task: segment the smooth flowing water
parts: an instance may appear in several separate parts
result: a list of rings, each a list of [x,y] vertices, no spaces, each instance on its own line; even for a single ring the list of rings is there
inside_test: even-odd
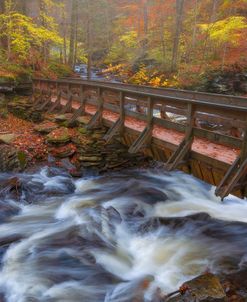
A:
[[[62,171],[51,168],[43,168],[39,173],[18,175],[22,185],[18,194],[3,189],[0,198],[0,256],[1,260],[0,291],[8,302],[49,301],[91,301],[108,302],[155,301],[154,295],[159,291],[167,293],[177,289],[183,282],[208,270],[215,273],[230,273],[246,268],[247,252],[247,202],[230,196],[224,203],[214,196],[212,187],[208,186],[192,177],[179,172],[167,173],[158,170],[140,171],[142,170],[129,171],[97,177],[89,177],[75,181]],[[0,174],[0,182],[12,176]]]

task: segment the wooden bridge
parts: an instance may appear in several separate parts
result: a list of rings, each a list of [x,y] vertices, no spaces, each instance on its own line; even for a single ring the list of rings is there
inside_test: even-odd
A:
[[[114,136],[119,136],[122,142],[129,147],[129,152],[133,153],[141,151],[159,161],[165,162],[167,171],[180,169],[216,186],[215,194],[223,199],[230,193],[243,198],[247,196],[247,98],[171,89],[155,88],[114,83],[70,79],[58,80],[33,79],[33,100],[40,109],[46,109],[50,112],[58,111],[62,113],[72,112],[71,122],[75,121],[80,115],[91,115],[87,128],[91,128],[103,123],[109,129],[104,138],[108,143]]]

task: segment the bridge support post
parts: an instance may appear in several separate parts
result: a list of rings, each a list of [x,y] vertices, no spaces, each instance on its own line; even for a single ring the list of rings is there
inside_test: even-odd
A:
[[[71,92],[69,95],[69,96],[68,100],[65,106],[62,108],[61,113],[62,114],[64,114],[68,112],[71,112],[72,108],[72,104],[73,96]]]
[[[245,197],[247,192],[246,193],[247,189],[245,184],[246,180],[247,166],[247,124],[246,126],[240,155],[237,157],[235,161],[229,169],[215,191],[216,196],[220,196],[222,200],[234,190],[240,189],[242,194],[242,197]]]
[[[183,140],[175,151],[168,160],[166,164],[166,169],[169,171],[176,169],[177,167],[186,156],[188,156],[189,152],[190,152],[194,137],[193,136],[193,130],[195,123],[195,107],[192,103],[188,104],[187,115],[187,126],[184,139]]]
[[[51,92],[49,88],[47,95],[45,95],[45,99],[44,102],[43,102],[42,102],[41,106],[36,109],[41,110],[43,110],[48,106],[51,101]],[[42,100],[43,101],[43,98]]]
[[[86,99],[84,95],[84,88],[81,84],[80,88],[79,97],[81,104],[79,107],[74,113],[69,122],[70,123],[74,123],[78,117],[79,117],[85,113],[85,109]],[[72,104],[72,99],[71,102]]]
[[[104,139],[108,144],[112,139],[112,138],[118,134],[123,135],[124,129],[125,111],[124,103],[125,99],[124,93],[122,92],[120,92],[119,98],[120,110],[120,114],[119,118],[108,131],[104,137]]]
[[[130,153],[136,153],[142,148],[145,146],[145,147],[150,144],[152,139],[153,121],[153,108],[154,106],[153,101],[151,97],[148,97],[148,104],[147,121],[147,125],[143,132],[140,135],[134,142],[130,147],[128,151]]]
[[[51,104],[51,105],[47,112],[49,113],[53,113],[55,109],[57,109],[61,104],[60,105],[61,99],[61,92],[59,92],[57,96],[57,98],[55,102]]]
[[[91,119],[87,125],[87,129],[91,129],[95,127],[97,125],[101,125],[102,123],[103,113],[104,101],[102,93],[102,89],[100,88],[98,88],[98,93],[97,91],[98,99],[98,108],[96,113],[95,114]]]

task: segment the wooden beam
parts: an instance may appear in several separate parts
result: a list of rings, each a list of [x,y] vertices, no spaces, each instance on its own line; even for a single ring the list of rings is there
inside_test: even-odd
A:
[[[178,164],[187,157],[187,156],[191,150],[191,148],[193,141],[193,131],[194,127],[195,111],[195,106],[191,104],[188,104],[187,115],[187,125],[184,138],[180,145],[178,147],[168,160],[165,167],[167,171],[170,171],[177,168]]]
[[[50,105],[51,99],[51,92],[49,91],[47,96],[46,97],[46,98],[43,103],[44,104],[40,104],[42,105],[36,109],[38,110],[44,110],[48,105],[49,103]]]
[[[61,93],[59,92],[57,96],[57,98],[55,102],[51,104],[51,105],[47,112],[49,113],[53,113],[55,110],[56,109],[61,105],[60,100],[61,102]]]
[[[106,143],[109,143],[115,135],[123,135],[124,128],[125,114],[124,100],[125,98],[123,93],[121,91],[119,97],[120,112],[120,116],[119,118],[108,131],[104,137],[104,138],[106,141]]]
[[[145,129],[144,130],[134,142],[130,147],[128,151],[130,153],[136,153],[142,148],[146,147],[150,144],[152,139],[153,121],[153,101],[151,97],[149,97],[148,100],[148,110],[146,119],[147,121],[147,125]]]
[[[73,111],[72,110],[72,101],[73,97],[71,93],[69,97],[69,98],[65,106],[62,108],[61,113],[61,114],[65,114],[65,113]]]
[[[69,122],[70,123],[74,123],[78,117],[79,117],[84,114],[85,114],[85,107],[87,99],[86,98],[84,95],[84,88],[81,84],[80,88],[79,97],[81,104],[79,108],[75,111]],[[72,98],[71,102],[73,102],[73,95]]]
[[[227,185],[222,187],[218,195],[219,196],[220,196],[222,200],[228,195],[238,186],[238,182],[240,181],[242,177],[246,176],[247,170],[247,157],[238,168],[237,171],[230,181]]]
[[[98,107],[97,111],[93,117],[91,119],[87,125],[87,129],[92,129],[97,125],[101,125],[102,123],[103,110],[104,102],[102,94],[102,89],[99,88],[97,92],[98,102]]]

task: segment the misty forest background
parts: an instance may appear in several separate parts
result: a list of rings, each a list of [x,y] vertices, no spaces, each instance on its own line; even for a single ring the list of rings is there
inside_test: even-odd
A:
[[[135,84],[203,90],[215,92],[247,95],[247,61],[246,57],[247,49],[247,0],[92,0],[0,0],[0,81],[20,81],[35,76],[54,78],[72,75],[75,64],[86,64],[89,71],[93,66],[101,69],[106,78],[113,74],[118,77],[121,81]]]

